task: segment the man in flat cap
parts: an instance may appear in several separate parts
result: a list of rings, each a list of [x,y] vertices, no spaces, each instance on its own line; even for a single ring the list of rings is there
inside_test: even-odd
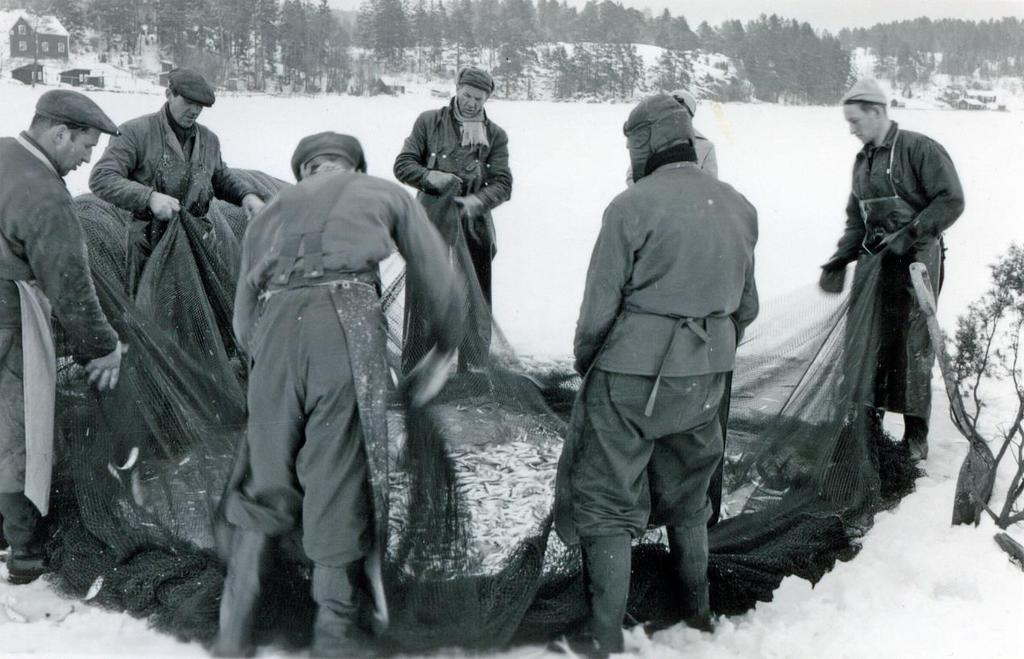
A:
[[[693,128],[693,143],[696,154],[696,164],[704,171],[717,178],[718,177],[717,158],[714,144],[698,130]],[[690,92],[684,89],[678,89],[669,94],[687,110],[692,120],[695,116],[698,103],[697,98]],[[633,181],[632,167],[628,167],[627,172],[627,185],[632,185]]]
[[[204,218],[214,197],[243,207],[250,216],[263,207],[263,202],[256,190],[229,169],[222,160],[219,141],[214,132],[195,122],[203,109],[214,105],[215,95],[212,86],[198,73],[184,68],[170,72],[165,104],[158,112],[131,120],[120,127],[121,134],[111,140],[105,152],[93,168],[89,182],[91,190],[100,198],[135,214],[136,225],[130,233],[134,238],[129,244],[128,267],[129,292],[134,294],[144,266],[155,246],[167,229],[167,223],[182,210],[197,218]]]
[[[491,210],[508,200],[512,189],[512,177],[508,162],[508,140],[505,131],[487,117],[483,107],[495,88],[490,73],[475,67],[466,67],[459,72],[456,83],[456,96],[446,107],[421,113],[394,164],[396,179],[419,190],[418,197],[452,249],[457,267],[472,275],[477,285],[469,292],[469,324],[464,341],[459,350],[459,370],[484,367],[488,364],[491,335],[491,264],[497,248]],[[408,289],[402,361],[402,370],[407,373],[426,352],[426,344],[422,341],[423,323],[419,321],[416,306],[419,296],[415,290]]]
[[[421,292],[435,355],[423,361],[448,365],[461,337],[462,287],[448,261],[446,247],[419,204],[397,185],[366,174],[362,147],[354,137],[322,132],[302,139],[291,161],[298,185],[280,192],[247,227],[234,312],[234,331],[253,361],[249,379],[248,468],[227,497],[226,520],[236,527],[222,605],[217,653],[235,657],[248,649],[251,620],[268,539],[301,527],[304,552],[313,563],[312,594],[317,605],[312,652],[314,656],[342,656],[358,652],[365,639],[357,623],[357,590],[387,545],[387,512],[386,339],[380,301],[379,263],[397,249],[407,263],[407,277]],[[374,591],[379,605],[382,591]]]
[[[53,456],[56,359],[51,327],[51,312],[66,330],[76,362],[84,365],[91,383],[100,391],[116,387],[123,348],[100,306],[91,277],[84,237],[62,177],[89,160],[101,133],[116,134],[117,128],[92,100],[76,92],[55,89],[40,96],[29,129],[15,138],[0,138],[0,514],[11,553],[7,562],[8,580],[18,584],[28,583],[47,571],[38,527],[40,518],[48,513],[51,469]]]
[[[575,368],[584,378],[557,472],[555,526],[563,541],[581,546],[591,614],[585,635],[574,641],[576,649],[591,656],[623,651],[622,627],[630,581],[631,543],[650,523],[666,525],[672,558],[680,583],[682,610],[662,612],[667,621],[683,619],[702,630],[711,628],[707,573],[707,524],[712,508],[707,489],[721,457],[722,441],[718,410],[740,337],[759,310],[754,275],[754,250],[758,234],[756,210],[744,197],[697,166],[689,113],[668,94],[643,99],[623,126],[637,183],[614,198],[606,210],[590,264],[574,342]]]
[[[860,79],[842,99],[843,112],[852,132],[864,145],[855,158],[851,193],[846,208],[846,226],[835,253],[823,267],[819,285],[828,292],[839,292],[843,287],[846,264],[863,259],[880,258],[881,319],[878,329],[880,343],[874,395],[873,424],[879,431],[885,410],[904,415],[904,439],[914,460],[926,459],[928,451],[927,437],[931,402],[931,377],[934,355],[924,315],[916,301],[908,269],[914,261],[925,263],[936,296],[941,286],[944,251],[941,235],[964,211],[964,194],[952,160],[942,145],[923,135],[902,129],[887,116],[887,97],[874,79]],[[855,288],[862,282],[855,277]]]

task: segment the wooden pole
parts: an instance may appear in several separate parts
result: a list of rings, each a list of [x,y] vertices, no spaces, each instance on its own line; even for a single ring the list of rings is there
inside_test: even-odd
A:
[[[919,304],[925,316],[930,339],[937,357],[950,405],[952,419],[959,432],[965,436],[970,443],[969,451],[962,464],[957,482],[952,519],[952,524],[977,524],[984,508],[991,496],[995,477],[995,459],[987,443],[973,428],[966,413],[953,371],[950,358],[946,350],[945,340],[936,316],[936,301],[931,286],[926,266],[922,263],[916,262],[910,265],[910,277]]]

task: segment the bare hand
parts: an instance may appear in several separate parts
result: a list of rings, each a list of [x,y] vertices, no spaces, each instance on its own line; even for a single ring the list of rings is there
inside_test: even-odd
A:
[[[444,193],[449,187],[456,186],[461,186],[462,180],[454,174],[437,170],[430,170],[426,177],[426,185],[439,194]]]
[[[123,354],[127,352],[129,346],[119,341],[113,351],[104,356],[92,360],[85,366],[88,376],[88,383],[99,391],[108,391],[115,388],[119,379],[119,372]]]
[[[180,211],[180,204],[178,200],[168,195],[158,192],[154,190],[150,196],[148,205],[149,209],[157,219],[164,221],[169,221],[174,215]]]
[[[251,219],[255,215],[265,206],[265,202],[255,194],[247,194],[242,200],[242,207],[245,211],[247,215],[247,218]]]

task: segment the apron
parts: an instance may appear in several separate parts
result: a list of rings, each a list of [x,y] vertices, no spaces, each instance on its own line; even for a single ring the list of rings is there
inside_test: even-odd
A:
[[[927,238],[919,240],[907,254],[899,255],[883,251],[882,238],[913,224],[919,211],[908,202],[899,196],[893,180],[893,163],[899,136],[898,131],[893,142],[884,176],[892,195],[860,199],[858,203],[865,227],[864,250],[870,254],[879,254],[882,261],[877,293],[879,308],[879,326],[873,329],[880,336],[874,396],[874,406],[888,411],[928,419],[931,400],[931,371],[934,360],[934,352],[928,335],[926,319],[916,300],[909,274],[909,264],[916,261],[926,264],[933,290],[939,291],[942,255],[941,239]],[[861,279],[855,274],[854,286]]]
[[[56,400],[56,356],[51,324],[51,306],[46,296],[34,281],[28,264],[13,254],[5,238],[0,235],[0,277],[15,281],[19,294],[21,317],[21,337],[23,357],[23,387],[26,454],[24,493],[43,516],[47,515],[54,457],[55,404]]]

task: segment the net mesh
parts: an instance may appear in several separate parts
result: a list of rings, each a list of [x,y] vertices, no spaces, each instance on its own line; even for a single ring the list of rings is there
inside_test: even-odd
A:
[[[225,564],[218,554],[218,505],[232,474],[245,426],[245,361],[230,334],[230,319],[244,215],[237,207],[216,201],[205,218],[184,217],[173,222],[146,266],[135,297],[128,296],[125,265],[131,216],[87,194],[75,201],[87,238],[94,280],[103,307],[129,348],[116,391],[100,395],[89,388],[65,341],[59,340],[59,441],[48,551],[58,588],[107,607],[149,617],[156,627],[180,637],[210,644],[215,633]],[[575,629],[588,615],[578,549],[563,545],[551,529],[555,468],[580,380],[566,361],[539,361],[519,356],[492,321],[487,366],[455,374],[429,408],[410,411],[397,390],[388,411],[390,471],[389,538],[384,573],[392,619],[381,649],[420,651],[456,646],[477,650],[548,639]],[[870,257],[859,264],[849,296],[826,296],[811,288],[766,305],[737,353],[726,447],[721,519],[710,531],[711,604],[717,613],[736,614],[768,599],[783,577],[794,574],[816,582],[837,560],[851,558],[874,513],[910,491],[916,474],[903,447],[884,434],[868,409],[877,363],[879,265]],[[257,618],[259,641],[299,647],[309,641],[313,607],[309,595],[309,570],[295,536],[280,542]],[[635,542],[629,613],[636,621],[659,618],[679,604],[663,532],[654,528]],[[425,350],[406,320],[403,267],[397,257],[382,264],[390,366],[401,373],[403,354]],[[473,266],[451,205],[438,204],[433,217],[445,230],[456,268],[469,276]],[[284,184],[258,172],[239,170],[268,196]],[[482,293],[472,289],[469,305],[480,304]]]

